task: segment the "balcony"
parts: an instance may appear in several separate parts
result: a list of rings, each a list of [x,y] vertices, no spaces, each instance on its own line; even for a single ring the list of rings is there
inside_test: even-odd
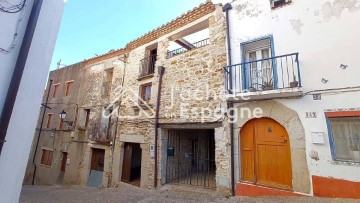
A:
[[[205,46],[209,44],[209,38],[207,38],[200,41],[196,42],[192,44],[185,41],[180,40],[176,40],[176,44],[177,43],[183,47],[170,51],[168,51],[167,57],[169,58],[186,52],[191,50],[199,48]]]
[[[225,78],[225,87],[228,93],[226,96],[229,101],[237,101],[244,102],[258,100],[281,98],[300,97],[302,94],[302,87],[300,74],[299,59],[298,53],[293,53],[259,60],[244,62],[243,63],[230,66],[224,68]]]
[[[90,139],[93,141],[101,143],[110,143],[112,140],[112,131],[114,130],[113,127],[115,127],[114,123],[107,124],[101,123],[100,124],[96,123],[97,124],[93,124],[90,129]]]
[[[155,54],[153,54],[141,60],[140,63],[139,78],[142,78],[152,76],[154,74],[155,66],[157,58],[157,55]]]

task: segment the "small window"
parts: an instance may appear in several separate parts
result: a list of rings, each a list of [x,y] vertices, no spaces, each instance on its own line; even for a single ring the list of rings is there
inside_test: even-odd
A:
[[[60,119],[59,128],[59,130],[63,130],[64,128],[64,121]]]
[[[68,81],[70,82],[66,82],[65,86],[65,90],[64,95],[66,96],[70,96],[71,94],[71,90],[73,83],[73,81]]]
[[[84,109],[82,110],[81,110],[79,115],[80,117],[79,122],[79,126],[83,128],[84,128],[88,127],[90,118],[90,111],[91,113],[90,109]]]
[[[57,94],[59,86],[59,84],[54,84],[53,87],[52,98],[55,98]]]
[[[85,117],[86,115],[85,120],[85,125],[83,126],[88,127],[90,116],[90,109],[84,109],[85,113]]]
[[[46,128],[49,128],[47,129],[51,128],[51,123],[53,115],[52,113],[50,114],[48,114]]]
[[[328,118],[329,120],[330,139],[332,140],[331,146],[334,159],[338,161],[360,162],[360,116],[348,116],[346,117],[332,117]]]
[[[271,6],[272,8],[276,8],[286,4],[289,3],[291,3],[291,0],[271,0]]]
[[[53,151],[49,150],[47,150],[43,149],[42,152],[41,164],[43,165],[50,166],[52,165],[53,153]]]
[[[146,102],[149,102],[151,98],[151,90],[152,84],[150,83],[148,83],[143,85],[142,84],[140,92],[141,95],[141,99]]]
[[[110,95],[111,91],[112,84],[113,80],[113,68],[109,69],[108,69],[104,71],[103,83],[102,90],[102,96],[104,97],[108,97]]]

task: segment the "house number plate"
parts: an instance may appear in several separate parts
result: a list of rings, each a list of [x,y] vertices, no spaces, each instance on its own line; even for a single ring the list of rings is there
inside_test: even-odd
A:
[[[306,112],[306,118],[317,118],[317,113],[315,112]]]

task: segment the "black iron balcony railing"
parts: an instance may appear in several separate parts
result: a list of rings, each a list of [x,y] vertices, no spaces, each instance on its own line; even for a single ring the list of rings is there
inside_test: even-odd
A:
[[[152,75],[154,73],[156,61],[157,60],[157,56],[158,55],[154,54],[147,57],[145,58],[140,61],[140,74],[139,76],[140,78],[143,77],[150,75]]]
[[[254,92],[261,91],[266,91],[278,89],[294,88],[302,86],[301,81],[299,62],[299,58],[298,53],[293,53],[259,60],[246,62],[230,66],[224,67],[225,77],[225,86],[226,90],[230,93]]]
[[[193,43],[192,46],[193,47],[195,48],[189,49],[183,48],[183,47],[181,48],[170,51],[169,50],[167,56],[168,58],[179,54],[181,54],[191,50],[205,46],[209,44],[209,38]]]

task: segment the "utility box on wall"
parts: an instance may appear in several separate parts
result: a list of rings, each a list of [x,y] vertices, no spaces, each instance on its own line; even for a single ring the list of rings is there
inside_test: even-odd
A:
[[[174,147],[169,147],[167,150],[167,156],[169,157],[170,156],[174,156]]]
[[[324,135],[324,133],[322,132],[311,132],[312,140],[313,144],[325,144]]]

